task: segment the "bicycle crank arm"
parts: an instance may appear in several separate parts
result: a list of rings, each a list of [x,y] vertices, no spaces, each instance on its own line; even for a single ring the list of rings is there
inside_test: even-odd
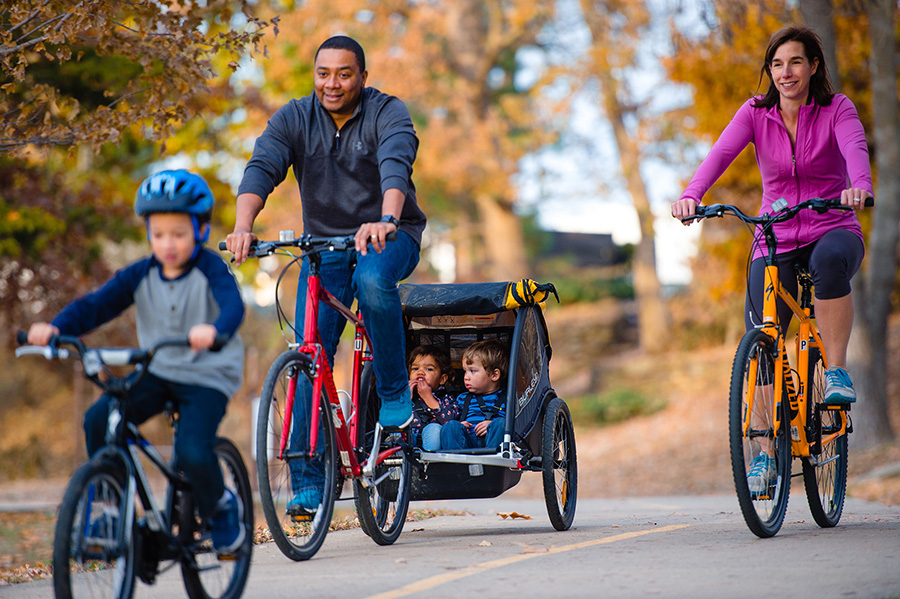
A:
[[[366,462],[363,468],[364,485],[368,487],[370,485],[365,483],[370,482],[374,474],[375,468],[380,446],[383,429],[380,422],[376,422],[374,434],[374,441],[372,449]]]

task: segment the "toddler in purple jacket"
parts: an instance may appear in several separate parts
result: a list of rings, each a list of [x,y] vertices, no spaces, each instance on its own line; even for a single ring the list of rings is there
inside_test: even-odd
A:
[[[459,408],[454,395],[444,387],[450,383],[453,373],[450,355],[444,347],[435,345],[420,345],[412,350],[408,359],[410,380],[409,384],[413,400],[413,419],[411,430],[414,439],[421,440],[421,447],[427,451],[436,451],[441,448],[440,435],[442,425],[451,420],[459,419]]]

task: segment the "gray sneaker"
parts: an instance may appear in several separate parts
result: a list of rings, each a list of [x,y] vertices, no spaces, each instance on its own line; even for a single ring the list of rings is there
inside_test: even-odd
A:
[[[826,387],[824,401],[827,404],[837,404],[854,403],[856,400],[856,393],[853,387],[849,374],[843,369],[839,367],[826,368],[825,375]]]

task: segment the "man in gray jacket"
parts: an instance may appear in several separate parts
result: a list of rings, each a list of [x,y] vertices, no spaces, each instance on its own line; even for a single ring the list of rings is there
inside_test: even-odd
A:
[[[321,275],[325,288],[348,306],[356,296],[372,342],[377,391],[381,404],[379,420],[384,427],[406,427],[413,417],[405,360],[405,339],[397,283],[410,275],[419,261],[419,249],[426,218],[417,203],[411,176],[418,142],[408,110],[399,99],[365,86],[367,75],[363,50],[356,41],[343,35],[327,39],[316,51],[313,94],[291,101],[274,114],[256,144],[238,191],[235,229],[225,240],[238,266],[247,259],[251,242],[257,239],[251,229],[268,196],[292,168],[299,184],[304,233],[319,236],[355,235],[355,252],[327,252],[322,255]],[[287,509],[314,511],[320,503],[324,477],[322,469],[301,459],[291,462],[293,498]],[[319,311],[319,329],[331,364],[345,321],[333,310],[326,308]],[[304,262],[299,281],[295,319],[304,317],[308,263]],[[308,414],[296,413],[297,429],[308,430]],[[308,411],[310,402],[308,388],[295,405]],[[398,230],[398,240],[387,243],[385,237]]]

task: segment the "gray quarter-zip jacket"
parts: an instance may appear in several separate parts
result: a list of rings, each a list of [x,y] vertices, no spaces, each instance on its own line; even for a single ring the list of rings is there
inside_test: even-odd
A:
[[[254,193],[265,200],[292,167],[298,182],[301,196],[304,233],[321,236],[351,235],[365,222],[380,221],[384,191],[395,188],[405,193],[405,202],[400,218],[400,228],[420,244],[427,219],[417,204],[415,189],[411,178],[418,142],[409,112],[399,99],[367,86],[362,91],[359,104],[353,116],[338,130],[333,120],[314,94],[290,101],[271,117],[264,132],[256,141],[252,157],[247,163],[238,193]]]

